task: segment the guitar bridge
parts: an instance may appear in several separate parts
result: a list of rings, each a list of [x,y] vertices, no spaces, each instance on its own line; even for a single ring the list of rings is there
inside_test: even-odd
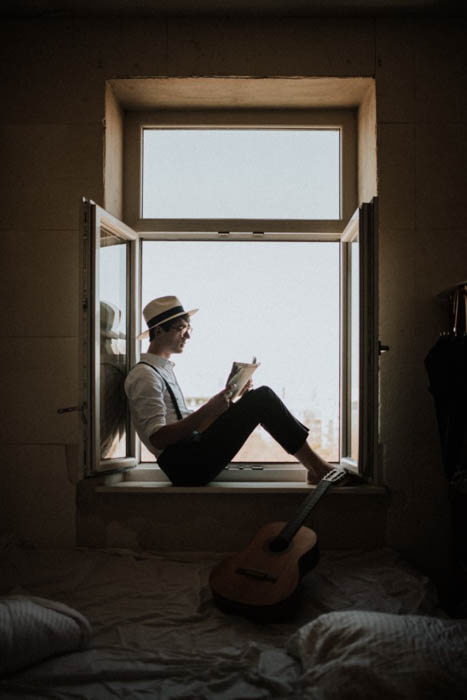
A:
[[[266,581],[273,583],[277,582],[278,578],[261,570],[249,568],[240,567],[236,569],[236,573],[243,575],[247,577],[252,578],[259,580]]]

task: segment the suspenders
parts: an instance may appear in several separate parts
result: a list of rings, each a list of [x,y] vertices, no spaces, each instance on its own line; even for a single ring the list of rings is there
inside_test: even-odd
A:
[[[173,391],[166,379],[162,375],[154,366],[147,362],[141,361],[137,364],[143,364],[148,366],[156,372],[161,378],[164,382],[174,407],[178,420],[182,420],[182,415],[180,409]]]

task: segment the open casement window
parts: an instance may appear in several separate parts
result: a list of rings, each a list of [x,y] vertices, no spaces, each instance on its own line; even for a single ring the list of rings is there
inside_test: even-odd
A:
[[[172,237],[159,234],[156,239],[146,234],[140,235],[92,202],[84,200],[83,204],[84,276],[84,330],[85,402],[87,407],[86,470],[88,474],[138,466],[142,450],[132,428],[123,386],[126,374],[138,358],[139,344],[136,339],[141,321],[141,285],[138,271],[150,262],[139,259],[148,255],[144,248],[156,240],[160,250],[156,257],[163,257],[165,266],[173,264],[180,273],[181,259],[176,257]],[[325,243],[340,248],[340,445],[333,460],[349,465],[368,476],[372,477],[377,454],[377,419],[378,411],[377,388],[378,355],[377,320],[376,200],[361,206],[351,218],[340,240]],[[262,246],[271,247],[271,252],[275,257],[274,245],[296,246],[298,241],[269,240],[266,235],[259,244],[252,233],[248,243],[244,235],[239,235],[239,244],[251,247],[264,263],[269,253]],[[177,245],[192,262],[194,253],[193,246],[230,246],[223,238],[215,239],[211,233],[210,242],[176,239]],[[312,236],[298,245],[310,247],[322,245]],[[307,311],[300,312],[299,335],[303,333]],[[251,478],[258,481],[258,466],[252,470]],[[155,479],[164,478],[154,464]],[[241,473],[242,479],[248,480],[248,469]],[[167,246],[167,258],[163,255],[162,246]],[[251,317],[257,319],[257,310],[253,309]],[[242,261],[248,254],[242,249]],[[293,465],[281,465],[287,471]],[[308,265],[308,252],[303,252]],[[331,285],[339,286],[338,278]],[[267,464],[267,457],[259,461]],[[206,278],[202,274],[200,285]]]
[[[341,463],[357,468],[359,472],[369,477],[374,475],[377,456],[378,430],[378,364],[377,281],[377,201],[375,197],[372,202],[362,204],[350,220],[341,238],[341,427]]]
[[[82,207],[83,262],[83,334],[84,400],[87,415],[84,457],[86,474],[136,466],[137,460],[135,435],[131,425],[124,389],[124,380],[135,359],[135,343],[131,341],[135,334],[136,311],[137,236],[130,228],[91,201],[83,200]]]

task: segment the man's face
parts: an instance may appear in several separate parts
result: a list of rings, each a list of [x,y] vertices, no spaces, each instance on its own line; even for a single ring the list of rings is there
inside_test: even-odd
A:
[[[173,326],[166,332],[169,337],[170,347],[171,352],[176,353],[183,353],[185,342],[190,338],[191,330],[192,330],[190,325],[186,320],[175,321]]]

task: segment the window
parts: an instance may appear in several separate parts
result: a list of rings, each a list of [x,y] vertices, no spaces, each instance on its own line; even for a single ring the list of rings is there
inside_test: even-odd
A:
[[[89,394],[88,470],[130,467],[152,458],[136,441],[124,406],[120,423],[112,422],[104,401],[117,366],[124,374],[143,350],[134,340],[142,323],[141,310],[148,299],[169,293],[178,295],[186,305],[203,309],[194,322],[193,348],[177,359],[177,375],[193,408],[222,387],[233,360],[248,361],[254,353],[262,363],[260,383],[270,384],[310,429],[310,441],[329,461],[346,461],[368,472],[375,446],[376,324],[374,253],[374,205],[365,205],[351,217],[356,207],[356,144],[354,114],[345,112],[308,114],[308,124],[303,114],[280,118],[279,124],[199,125],[180,120],[176,125],[161,123],[160,115],[151,119],[135,115],[129,117],[127,155],[131,186],[127,191],[125,218],[133,227],[121,224],[94,204],[86,202],[87,216],[84,225],[87,239],[94,241],[88,269],[93,312],[85,314],[89,344],[87,355],[91,380]],[[259,431],[236,457],[241,461],[279,462],[284,465],[291,458]],[[202,370],[195,374],[188,353]],[[109,438],[106,431],[111,423],[115,432]],[[216,353],[212,346],[212,337],[217,337]],[[208,367],[203,353],[210,352]]]
[[[338,240],[357,205],[357,119],[355,110],[258,110],[222,111],[213,113],[181,112],[129,113],[125,120],[125,169],[128,185],[125,189],[124,219],[138,233],[202,233],[226,231],[233,233],[254,232],[314,234],[322,239]]]
[[[82,211],[83,251],[84,272],[83,279],[83,309],[84,313],[83,334],[84,402],[86,413],[85,470],[89,472],[136,466],[135,437],[126,403],[123,384],[126,375],[134,361],[134,349],[130,339],[134,334],[134,323],[135,315],[131,300],[134,296],[135,284],[136,236],[131,230],[92,202],[84,200]]]
[[[254,378],[256,386],[264,384],[272,387],[298,419],[310,427],[310,442],[324,458],[335,462],[339,460],[339,244],[334,242],[240,241],[222,239],[218,241],[178,241],[142,240],[142,306],[166,289],[173,289],[175,269],[177,294],[186,305],[201,308],[192,321],[193,334],[183,354],[175,357],[177,374],[189,407],[194,409],[223,387],[233,360],[248,361],[255,355],[261,364]],[[257,428],[234,460],[241,462],[296,462],[264,431]],[[143,449],[142,461],[154,461],[154,457]],[[287,295],[280,281],[287,279]]]

